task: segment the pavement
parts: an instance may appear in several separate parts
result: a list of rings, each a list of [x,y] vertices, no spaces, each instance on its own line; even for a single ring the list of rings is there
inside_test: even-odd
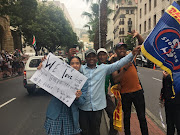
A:
[[[159,124],[158,125],[151,116],[152,115],[147,115],[150,114],[146,111],[147,112],[146,117],[148,126],[149,134],[150,135],[165,135],[165,131],[161,128]],[[141,133],[138,119],[136,113],[135,109],[132,109],[131,118],[131,134],[134,135],[141,135]],[[108,127],[109,129],[108,120],[109,122],[107,115],[104,110],[102,119],[102,123],[103,123],[105,124],[101,124],[101,135],[106,135],[106,134],[108,135]],[[5,80],[2,78],[2,74],[0,71],[0,81],[1,81]],[[10,77],[4,79],[6,80],[16,77],[14,76]],[[124,134],[123,130],[122,132],[119,132],[119,135],[124,135]],[[43,120],[44,119],[40,120],[43,121]],[[45,112],[44,110],[43,113]],[[38,130],[37,132],[39,132]],[[28,130],[28,127],[27,128]]]

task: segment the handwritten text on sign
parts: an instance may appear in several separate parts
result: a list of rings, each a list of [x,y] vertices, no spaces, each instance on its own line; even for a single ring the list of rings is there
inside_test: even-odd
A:
[[[50,53],[47,57],[47,58],[43,63],[43,68],[42,66],[41,70],[37,70],[30,80],[40,87],[42,88],[56,97],[66,104],[67,106],[71,106],[71,105],[74,100],[76,96],[75,95],[76,91],[82,88],[87,79],[87,78],[78,71],[73,68],[69,65],[57,57]]]

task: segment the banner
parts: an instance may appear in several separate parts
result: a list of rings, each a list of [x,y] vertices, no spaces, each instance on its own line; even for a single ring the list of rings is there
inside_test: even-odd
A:
[[[87,79],[87,77],[86,77],[66,63],[57,57],[50,53],[49,55],[48,53],[47,59],[42,63],[43,65],[41,69],[36,71],[30,80],[34,83],[48,92],[60,100],[64,103],[69,107],[70,107],[76,97],[75,92],[76,94],[76,91],[81,89],[86,81]]]
[[[159,21],[156,26],[146,39],[144,43],[141,48],[142,53],[150,60],[161,68],[166,71],[171,75],[173,82],[173,91],[174,95],[180,92],[180,7],[176,2],[172,2],[174,3],[170,6],[168,8],[163,15]]]

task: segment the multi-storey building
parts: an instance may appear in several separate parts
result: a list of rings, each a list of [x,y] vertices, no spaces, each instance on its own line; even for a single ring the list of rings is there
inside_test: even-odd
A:
[[[173,0],[138,0],[138,23],[137,25],[139,33],[144,37],[142,38],[146,38],[156,25],[159,20],[162,16],[167,8],[172,4]]]
[[[115,9],[116,11],[113,19],[114,23],[114,32],[113,30],[114,36],[114,41],[113,43],[114,45],[120,42],[124,42],[128,32],[130,32],[135,29],[136,29],[137,23],[137,1],[135,0],[130,0],[127,2],[122,1],[122,3],[118,3],[120,4],[116,5],[116,9]]]

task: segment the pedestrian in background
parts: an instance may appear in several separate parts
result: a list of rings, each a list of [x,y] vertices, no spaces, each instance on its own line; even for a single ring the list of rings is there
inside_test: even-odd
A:
[[[180,93],[178,93],[175,95],[175,99],[174,97],[172,89],[172,83],[171,76],[165,71],[163,71],[163,76],[162,87],[160,97],[161,104],[162,103],[164,102],[166,118],[167,130],[167,135],[174,135],[175,133],[175,129],[177,130],[177,134],[180,135]]]

